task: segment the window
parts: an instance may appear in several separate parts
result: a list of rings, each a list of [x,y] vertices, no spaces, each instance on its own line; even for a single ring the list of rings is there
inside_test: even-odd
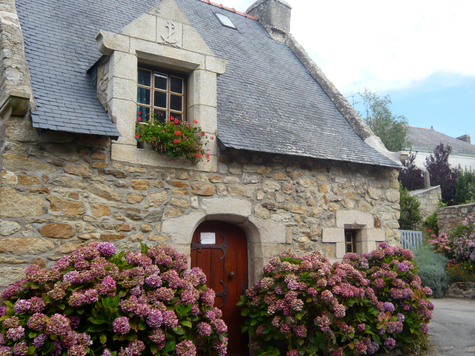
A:
[[[346,253],[356,253],[356,231],[354,230],[345,230],[345,249]]]
[[[237,29],[236,28],[232,21],[225,15],[219,13],[215,13],[215,14],[223,26],[229,27],[235,29]]]
[[[141,66],[138,70],[137,99],[137,122],[143,121],[158,120],[163,122],[171,116],[177,119],[181,120],[185,119],[186,97],[186,85],[185,78],[177,75],[142,67]]]

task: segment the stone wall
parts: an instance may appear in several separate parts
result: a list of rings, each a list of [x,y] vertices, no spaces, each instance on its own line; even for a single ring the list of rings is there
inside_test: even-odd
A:
[[[475,204],[467,204],[463,205],[451,206],[440,208],[438,211],[438,221],[439,233],[448,232],[469,214],[475,217]]]
[[[421,214],[424,220],[430,215],[437,211],[439,207],[439,200],[441,196],[441,192],[440,185],[436,187],[432,187],[427,189],[422,189],[408,192],[410,195],[417,197],[420,202],[420,208]]]
[[[78,136],[62,133],[45,132],[38,137],[35,130],[28,128],[28,121],[19,121],[17,125],[7,125],[7,137],[12,139],[6,146],[0,198],[0,289],[21,275],[24,267],[33,262],[49,267],[64,254],[91,240],[112,241],[121,249],[138,249],[139,242],[150,244],[170,244],[188,255],[193,231],[202,221],[212,219],[229,221],[242,227],[248,236],[252,279],[256,278],[265,262],[271,257],[291,249],[298,253],[320,249],[330,258],[342,257],[344,244],[343,229],[348,224],[361,224],[367,250],[374,248],[377,241],[385,240],[392,244],[399,243],[398,223],[399,213],[398,172],[394,169],[247,152],[229,151],[220,153],[217,172],[206,172],[190,169],[160,168],[110,160],[110,140],[104,137]]]
[[[445,293],[444,297],[460,298],[475,299],[475,282],[457,282],[455,283],[451,283]]]
[[[0,4],[0,47],[1,51],[0,62],[0,170],[3,166],[2,157],[5,144],[5,126],[9,117],[13,115],[20,116],[24,116],[27,112],[30,106],[34,106],[33,99],[30,103],[31,93],[30,76],[24,52],[24,48],[23,37],[15,6],[15,0],[3,0]]]

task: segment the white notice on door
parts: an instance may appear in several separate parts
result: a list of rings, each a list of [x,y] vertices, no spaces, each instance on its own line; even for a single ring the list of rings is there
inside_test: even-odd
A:
[[[200,240],[201,244],[207,245],[210,244],[216,244],[216,234],[212,232],[201,232],[200,235]]]

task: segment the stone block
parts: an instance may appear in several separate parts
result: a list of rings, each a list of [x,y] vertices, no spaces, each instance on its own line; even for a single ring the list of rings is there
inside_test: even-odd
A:
[[[101,30],[96,36],[96,40],[98,44],[98,48],[101,53],[105,55],[111,55],[114,51],[129,52],[129,37],[119,34]]]
[[[197,164],[193,164],[188,162],[177,161],[171,162],[168,157],[153,150],[141,149],[137,148],[136,145],[121,144],[113,142],[112,144],[111,155],[112,160],[117,161],[151,166],[156,167],[164,167],[178,169],[192,169],[200,171],[213,172],[217,171],[217,163],[216,159],[211,158],[210,162],[202,162]]]
[[[86,187],[87,190],[92,193],[107,200],[120,202],[121,201],[120,197],[114,189],[106,184],[103,183],[93,182]]]
[[[60,186],[68,188],[79,189],[84,189],[84,184],[81,182],[77,180],[70,177],[64,176],[59,176],[53,180],[53,183]]]
[[[17,267],[0,267],[0,289],[3,289],[9,286],[15,282],[23,278],[25,278],[25,268]]]
[[[98,203],[94,203],[96,204],[91,204],[91,212],[94,217],[99,218],[105,216],[110,216],[111,214],[111,212],[109,206],[104,204]]]
[[[83,215],[86,212],[84,203],[81,202],[71,201],[58,197],[50,196],[46,198],[50,201],[50,209],[53,211],[58,211],[75,216]]]
[[[197,68],[205,69],[205,55],[161,44],[134,38],[130,38],[130,53],[137,53],[139,58],[161,64],[172,69],[184,71],[188,72]],[[190,102],[189,105],[193,105]]]
[[[188,113],[189,117],[188,121],[193,123],[193,120],[197,120],[198,124],[204,132],[216,133],[217,127],[217,109],[218,108],[204,105],[194,105],[189,107]]]
[[[136,80],[126,79],[121,78],[117,77],[112,77],[109,81],[107,89],[107,99],[108,103],[111,99],[136,100],[137,95],[137,85]],[[131,121],[135,121],[135,113],[132,119],[130,117]]]
[[[208,198],[202,200],[201,205],[201,210],[208,216],[218,217],[219,216],[235,216],[245,218],[251,215],[252,211],[252,205],[250,201],[244,199],[230,198]]]
[[[70,163],[65,166],[64,167],[64,171],[67,173],[78,176],[83,177],[91,177],[92,175],[92,171],[88,164],[84,163],[75,164],[71,163]]]
[[[124,27],[120,30],[120,34],[127,35],[131,37],[139,38],[148,41],[156,41],[156,31],[155,33],[157,17],[146,13],[145,13]]]
[[[284,223],[279,223],[272,220],[261,219],[250,215],[248,222],[246,222],[241,226],[247,226],[247,231],[252,230],[257,231],[252,234],[248,234],[248,238],[252,242],[263,242],[271,244],[286,244],[286,227]]]
[[[0,235],[3,236],[8,236],[13,234],[16,232],[21,230],[21,225],[14,221],[13,221],[4,220],[0,221]]]
[[[109,62],[109,78],[115,77],[137,81],[137,75],[138,71],[137,66],[138,64],[136,55],[131,53],[120,52],[116,51],[111,56]]]
[[[338,210],[336,213],[336,223],[337,227],[344,228],[345,224],[351,224],[364,225],[368,228],[374,228],[374,219],[373,215],[369,213],[356,210]]]
[[[368,187],[368,192],[369,196],[373,199],[378,199],[381,193],[381,191],[380,190],[376,188],[370,187],[369,189]]]
[[[0,249],[0,253],[4,253],[17,255],[21,256],[28,255],[35,255],[47,252],[53,249],[55,245],[51,241],[39,238],[31,237],[33,238],[5,238],[1,240]]]
[[[48,237],[62,239],[68,239],[74,236],[76,232],[72,226],[68,224],[64,223],[51,223],[41,226],[37,231],[44,237]]]
[[[190,106],[199,105],[204,105],[214,107],[216,107],[217,103],[217,82],[216,73],[211,72],[197,69],[192,72],[189,77],[189,89],[190,87],[189,104]]]
[[[209,183],[193,183],[192,182],[191,187],[193,194],[197,195],[206,196],[210,196],[214,195],[216,190],[215,186]]]
[[[191,240],[194,232],[197,227],[205,218],[205,214],[201,212],[194,212],[189,214],[173,218],[165,219],[162,223],[162,227],[161,232],[163,236],[168,236],[173,243],[182,244],[191,244]]]
[[[190,207],[190,203],[188,200],[182,199],[172,198],[170,202],[170,205],[180,208],[186,209]]]
[[[10,170],[31,171],[38,173],[43,172],[52,173],[56,171],[56,168],[53,166],[29,157],[14,153],[10,153],[8,152],[3,154],[3,159],[4,169]]]
[[[16,192],[15,190],[9,187],[0,188],[0,217],[28,217],[39,216],[43,214],[43,198],[39,197],[26,196]]]
[[[386,234],[385,230],[379,229],[364,229],[366,232],[367,240],[370,241],[381,242],[386,240]]]
[[[228,62],[227,60],[221,59],[214,57],[210,56],[206,56],[206,70],[216,73],[219,75],[225,73],[226,69],[226,66]]]
[[[183,49],[211,56],[214,55],[210,49],[205,42],[198,33],[193,27],[187,25],[183,25]],[[208,61],[206,61],[206,69],[221,74],[223,73],[225,69],[225,64],[223,69],[223,67],[216,63],[211,63],[208,67]],[[223,72],[220,72],[221,69]]]
[[[124,99],[112,98],[108,103],[113,119],[116,124],[118,129],[122,135],[116,142],[123,144],[127,144],[132,145],[136,147],[135,130],[136,106],[135,101],[135,96],[134,98]]]
[[[113,233],[108,232],[101,234],[101,240],[104,241],[108,242],[121,240],[125,238],[126,238],[127,235],[126,234],[121,232],[117,233]]]
[[[344,228],[323,228],[322,235],[322,242],[327,243],[337,243],[341,242],[344,243]]]

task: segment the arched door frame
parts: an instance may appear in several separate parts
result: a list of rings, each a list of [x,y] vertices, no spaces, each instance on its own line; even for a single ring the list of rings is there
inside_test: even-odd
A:
[[[252,205],[250,201],[236,198],[212,198],[202,199],[199,211],[174,218],[167,219],[162,222],[161,234],[169,238],[169,244],[176,248],[178,251],[190,256],[190,247],[194,231],[203,221],[210,220],[222,221],[234,224],[243,229],[246,235],[248,244],[249,278],[249,285],[252,285],[260,279],[262,275],[262,270],[265,264],[270,258],[287,251],[290,246],[286,239],[286,228],[284,224],[273,221],[257,218],[252,215]]]

